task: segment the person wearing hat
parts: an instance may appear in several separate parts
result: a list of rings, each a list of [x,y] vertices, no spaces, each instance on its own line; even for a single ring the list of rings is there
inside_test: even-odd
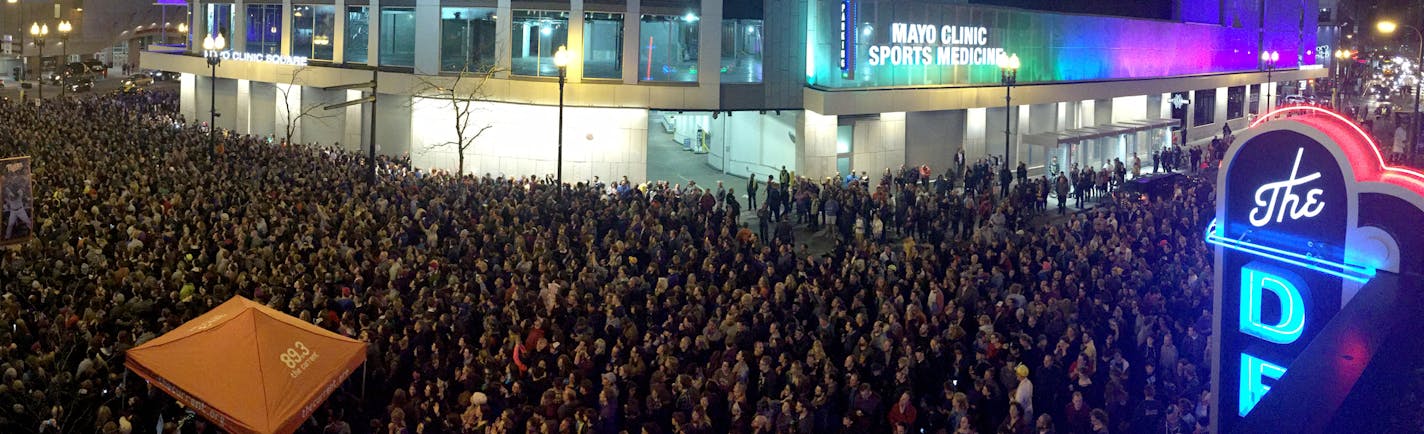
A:
[[[1032,406],[1033,398],[1033,384],[1029,378],[1030,370],[1025,364],[1020,364],[1015,368],[1015,372],[1018,379],[1018,384],[1013,394],[1011,394],[1011,400],[1021,406],[1025,420],[1033,420],[1034,415]]]

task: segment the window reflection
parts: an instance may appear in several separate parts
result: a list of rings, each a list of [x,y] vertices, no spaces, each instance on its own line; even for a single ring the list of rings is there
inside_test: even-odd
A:
[[[643,15],[640,21],[639,56],[639,81],[690,82],[697,82],[698,38],[699,16],[690,12],[681,16],[653,15]]]
[[[514,10],[511,22],[511,69],[513,74],[532,76],[557,76],[559,72],[552,58],[558,47],[566,45],[568,23],[567,12],[546,11]]]
[[[441,71],[481,71],[493,66],[496,61],[495,56],[496,8],[466,8],[448,7],[442,9]]]
[[[722,32],[721,83],[759,83],[763,81],[762,63],[763,47],[763,20],[746,20],[723,20]]]
[[[583,76],[587,78],[622,78],[622,66],[624,31],[624,14],[618,13],[585,13],[583,28],[584,39],[583,66]]]
[[[351,63],[368,63],[369,24],[369,7],[363,6],[353,6],[347,8],[347,19],[345,27],[344,61]]]
[[[379,59],[380,66],[394,66],[413,67],[415,52],[415,13],[414,8],[406,7],[381,7]]]
[[[292,56],[304,56],[314,60],[332,60],[334,49],[332,37],[334,29],[335,17],[335,6],[327,5],[299,5],[293,6],[292,25]]]

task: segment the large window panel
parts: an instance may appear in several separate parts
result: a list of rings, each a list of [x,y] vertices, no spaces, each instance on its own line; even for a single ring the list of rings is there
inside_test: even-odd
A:
[[[696,82],[698,73],[699,17],[694,12],[679,16],[655,15],[643,15],[640,21],[639,56],[639,69],[638,74],[640,81],[657,82]]]
[[[415,54],[415,9],[411,7],[382,7],[381,11],[380,32],[379,62],[380,66],[392,66],[413,67]]]
[[[441,70],[457,72],[466,71],[485,71],[496,63],[496,8],[447,7],[442,9],[441,38]]]
[[[293,7],[292,26],[292,56],[304,56],[314,60],[332,60],[334,52],[333,38],[335,19],[335,6],[329,5],[297,5]]]
[[[591,12],[584,14],[583,32],[584,36],[583,65],[585,78],[607,78],[616,79],[622,77],[622,66],[624,31],[624,14],[616,13]]]
[[[1194,113],[1194,126],[1200,126],[1214,123],[1216,90],[1214,89],[1206,89],[1204,90],[1198,90],[1193,92],[1194,96],[1192,101]]]
[[[230,4],[206,4],[205,23],[208,35],[215,35],[221,34],[231,45],[232,37],[233,6]],[[201,41],[203,36],[207,35],[199,35],[194,39]]]
[[[762,59],[763,55],[763,20],[742,19],[744,20],[723,20],[722,27],[721,83],[759,83],[763,81]]]
[[[280,54],[282,29],[282,4],[249,4],[247,8],[247,19],[246,52],[273,54]]]
[[[553,61],[553,56],[559,46],[566,46],[568,25],[567,12],[549,11],[514,10],[511,22],[511,69],[513,74],[531,76],[556,76],[560,73]]]
[[[368,55],[369,31],[369,7],[363,6],[352,6],[347,8],[347,18],[345,28],[344,61],[350,63],[365,63],[369,61]]]
[[[1228,88],[1227,119],[1237,119],[1243,117],[1243,110],[1245,103],[1246,90],[1245,86],[1237,86]]]
[[[1248,109],[1250,114],[1254,115],[1259,113],[1261,97],[1262,87],[1260,84],[1254,84],[1250,86]]]

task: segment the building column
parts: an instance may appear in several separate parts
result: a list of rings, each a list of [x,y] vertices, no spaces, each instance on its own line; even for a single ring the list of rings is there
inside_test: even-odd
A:
[[[701,6],[699,22],[698,73],[698,79],[699,88],[711,91],[703,94],[713,98],[712,107],[721,106],[716,100],[720,95],[721,41],[723,0],[701,0]]]
[[[344,56],[347,15],[346,10],[346,0],[335,0],[335,19],[333,29],[332,43],[333,49],[333,63],[340,64],[345,62]]]
[[[292,51],[292,29],[293,25],[292,14],[292,0],[283,0],[282,5],[282,14],[281,21],[282,25],[279,37],[281,42],[280,47],[280,54],[286,56],[290,55]]]
[[[247,19],[245,0],[234,0],[232,7],[233,9],[232,26],[229,37],[228,45],[234,52],[246,52],[246,35],[247,27],[246,23]]]
[[[232,114],[235,123],[234,130],[242,134],[250,134],[252,130],[251,125],[250,113],[251,107],[251,81],[244,79],[238,79],[236,83],[236,100],[234,113]]]
[[[627,0],[627,12],[624,17],[623,60],[622,77],[624,84],[638,84],[638,58],[641,35],[640,30],[641,17],[640,0]]]
[[[815,178],[822,178],[836,174],[837,150],[837,127],[838,117],[834,115],[822,115],[809,110],[801,110],[798,115],[798,122],[796,123],[797,145],[795,152],[795,167],[800,175]]]
[[[380,26],[380,0],[370,0],[369,4],[368,27],[368,58],[367,65],[374,67],[379,66]]]
[[[567,68],[567,81],[571,83],[581,82],[584,69],[584,37],[583,33],[584,23],[584,7],[583,0],[570,0],[569,26],[567,35],[567,48],[573,56],[573,60]]]
[[[512,13],[511,0],[498,0],[496,16],[496,58],[497,78],[508,78],[512,63]]]
[[[199,54],[203,53],[202,42],[203,38],[209,35],[207,28],[207,2],[203,0],[193,0],[192,5],[192,21],[190,24],[190,30],[193,37],[193,42],[190,47],[189,52]],[[118,64],[123,62],[114,62]]]
[[[440,51],[441,13],[440,0],[418,0],[415,9],[415,23],[434,23],[430,25],[416,25],[416,41],[432,41],[432,43],[415,43],[414,71],[416,74],[431,75],[438,75],[440,71]]]

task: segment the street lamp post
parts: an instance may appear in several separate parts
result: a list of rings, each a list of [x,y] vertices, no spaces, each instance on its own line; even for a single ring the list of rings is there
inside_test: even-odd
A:
[[[1005,87],[1006,114],[1005,135],[1005,150],[1003,168],[1007,170],[1010,164],[1011,121],[1012,117],[1011,92],[1012,86],[1016,84],[1017,78],[1017,71],[1020,66],[1020,61],[1017,54],[999,56],[998,65],[1001,70],[1001,82]]]
[[[216,70],[221,62],[221,58],[219,53],[225,46],[226,42],[224,37],[220,34],[214,36],[205,36],[203,43],[203,47],[207,63],[211,68],[210,83],[211,87],[210,100],[210,123],[209,128],[210,156],[216,157],[216,117],[218,117],[215,104],[216,94]]]
[[[1414,31],[1420,41],[1417,52],[1418,60],[1415,65],[1416,79],[1414,86],[1414,106],[1411,121],[1412,127],[1412,133],[1410,137],[1410,145],[1406,153],[1407,162],[1413,164],[1420,131],[1420,88],[1424,83],[1424,70],[1420,70],[1424,65],[1424,34],[1419,28],[1407,25],[1400,25],[1391,21],[1382,21],[1377,24],[1377,30],[1385,34],[1391,34],[1400,26]]]
[[[560,46],[554,56],[554,62],[559,72],[558,78],[559,96],[558,132],[557,147],[557,166],[556,173],[557,181],[562,187],[563,137],[564,99],[564,91],[565,87],[567,66],[571,55],[568,51],[565,46]]]
[[[1350,57],[1350,51],[1343,49],[1337,49],[1334,54],[1336,62],[1332,72],[1335,72],[1334,89],[1332,100],[1332,107],[1339,112],[1340,108],[1340,102],[1339,98],[1340,90],[1343,84],[1344,68],[1344,61]]]
[[[35,43],[38,49],[39,67],[39,79],[36,81],[38,85],[38,99],[43,101],[43,49],[46,42],[45,39],[49,32],[47,24],[42,25],[37,22],[32,24],[30,31],[31,36],[35,39]]]
[[[62,56],[58,64],[60,71],[67,73],[67,42],[72,26],[68,20],[64,20],[57,24],[57,28],[61,42],[60,43],[62,50]],[[66,83],[61,83],[61,95],[65,94],[68,87]]]
[[[1263,51],[1261,59],[1265,66],[1267,73],[1267,113],[1275,107],[1272,99],[1275,93],[1274,84],[1271,78],[1272,73],[1279,58],[1279,51]]]
[[[18,48],[16,51],[21,63],[21,75],[13,78],[18,82],[22,80],[24,75],[28,74],[27,59],[24,53],[25,49],[24,30],[23,23],[26,19],[26,11],[24,5],[18,3],[18,0],[7,0],[7,4],[17,4],[19,11],[19,18],[17,35],[19,35]],[[22,90],[21,94],[23,103],[25,94]]]

